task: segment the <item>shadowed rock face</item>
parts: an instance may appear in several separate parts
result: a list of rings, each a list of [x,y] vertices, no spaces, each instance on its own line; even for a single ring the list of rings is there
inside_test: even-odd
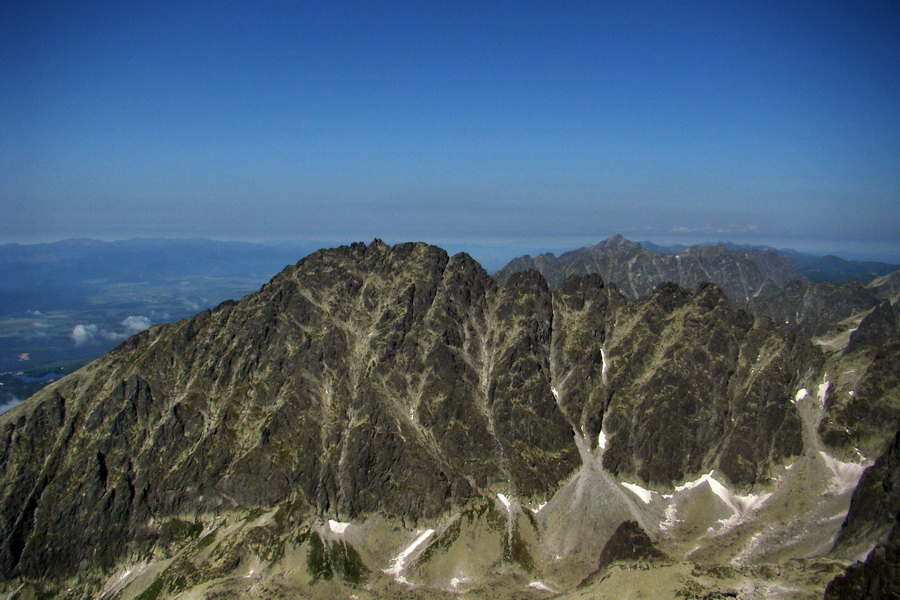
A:
[[[540,271],[553,289],[559,288],[570,275],[600,274],[604,281],[615,283],[628,298],[638,298],[646,295],[662,283],[673,282],[684,287],[694,287],[705,282],[715,283],[724,289],[730,299],[743,300],[773,294],[793,280],[806,280],[787,260],[773,251],[728,250],[723,246],[691,247],[678,255],[661,254],[644,249],[641,245],[617,235],[596,245],[567,252],[558,257],[547,253],[536,257],[525,256],[514,259],[494,276],[503,283],[515,272],[532,269]]]
[[[835,543],[834,552],[840,555],[850,555],[858,552],[860,548],[869,548],[873,541],[887,541],[891,528],[896,526],[896,518],[900,513],[900,431],[893,438],[881,456],[864,472],[852,497],[849,510]]]
[[[628,562],[660,560],[665,559],[665,555],[655,547],[646,532],[634,521],[624,521],[616,530],[601,552],[599,563],[601,569],[617,561],[624,561]]]
[[[518,498],[547,497],[581,464],[573,430],[596,447],[601,430],[609,439],[602,463],[612,471],[665,487],[715,467],[737,486],[767,480],[771,463],[801,451],[800,419],[790,401],[799,380],[818,368],[818,356],[806,340],[729,306],[721,290],[709,285],[690,291],[668,284],[634,304],[596,275],[570,279],[555,292],[535,271],[513,274],[501,287],[473,259],[423,244],[388,246],[378,241],[317,252],[285,270],[256,293],[177,323],[157,326],[130,339],[109,354],[0,417],[0,562],[4,577],[63,575],[88,565],[108,567],[127,553],[149,548],[159,536],[158,520],[166,517],[290,503],[312,515],[352,518],[375,513],[412,522],[441,514],[476,497],[502,490]]]
[[[900,540],[895,540],[876,546],[864,562],[853,563],[844,574],[837,577],[828,584],[824,596],[825,600],[876,600],[900,597]]]
[[[866,456],[878,456],[896,431],[900,422],[900,371],[897,367],[900,362],[900,317],[896,308],[885,302],[863,317],[857,328],[850,335],[847,345],[834,361],[829,370],[836,379],[834,388],[829,391],[825,417],[821,421],[818,429],[824,443],[851,455],[859,448]]]
[[[636,474],[643,482],[662,486],[683,480],[690,474],[717,468],[735,484],[748,485],[768,479],[768,464],[802,451],[800,418],[788,400],[798,381],[821,361],[813,348],[798,334],[781,332],[768,319],[755,319],[747,313],[731,310],[720,288],[706,284],[691,293],[668,283],[661,286],[644,301],[629,305],[618,314],[615,331],[607,346],[609,397],[603,425],[611,444],[603,457],[604,465],[618,475]]]
[[[848,353],[861,348],[870,347],[881,348],[895,338],[900,330],[900,315],[888,301],[884,301],[874,308],[860,323],[856,330],[851,334],[846,351]]]

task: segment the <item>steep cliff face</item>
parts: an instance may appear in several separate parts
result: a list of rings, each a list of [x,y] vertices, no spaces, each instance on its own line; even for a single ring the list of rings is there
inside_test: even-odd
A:
[[[600,551],[622,521],[633,520],[655,535],[677,530],[676,554],[705,531],[724,532],[759,509],[759,497],[728,491],[772,488],[787,472],[789,458],[803,454],[812,474],[825,469],[815,439],[815,409],[799,395],[818,382],[832,363],[798,331],[732,308],[720,288],[706,284],[690,291],[669,283],[633,302],[598,275],[569,278],[554,291],[537,271],[516,272],[501,286],[470,258],[423,244],[388,245],[378,241],[318,252],[284,270],[257,293],[178,323],[157,326],[128,340],[114,351],[0,417],[0,565],[3,577],[59,582],[78,573],[105,572],[128,561],[171,561],[176,552],[193,552],[190,574],[170,566],[150,584],[177,590],[190,583],[275,563],[291,551],[308,563],[313,583],[324,573],[345,573],[352,581],[370,571],[401,580],[413,571],[457,590],[459,565],[492,577],[512,562],[525,572],[544,571],[575,584],[596,567]],[[108,590],[127,588],[138,567],[129,567]],[[472,547],[486,548],[487,565],[472,566]],[[736,554],[749,535],[769,531],[762,525],[732,542]],[[850,490],[841,490],[827,507],[837,511]],[[782,504],[801,511],[793,491]],[[385,548],[406,547],[388,562]],[[558,565],[589,569],[577,577]],[[832,401],[831,418],[838,425],[842,413]],[[878,354],[868,342],[852,352]],[[416,529],[404,543],[399,527]],[[585,555],[567,562],[564,553]]]
[[[832,352],[825,366],[827,395],[826,412],[819,426],[819,432],[824,443],[849,456],[861,451],[866,456],[878,456],[887,440],[891,438],[900,423],[900,370],[896,369],[900,361],[900,311],[885,301],[874,309],[853,319],[856,325],[838,336],[843,345],[831,345],[830,341],[825,341],[823,347]]]
[[[649,484],[663,485],[681,481],[688,475],[718,468],[736,485],[750,485],[769,478],[769,465],[802,451],[800,418],[789,398],[818,367],[820,358],[808,341],[795,334],[777,329],[770,320],[730,309],[722,291],[713,285],[704,285],[690,292],[670,284],[660,286],[646,301],[635,303],[622,310],[606,352],[610,397],[604,423],[609,445],[603,463],[616,474],[633,474]]]
[[[771,251],[731,250],[722,245],[705,247],[691,247],[676,255],[657,253],[645,249],[639,244],[617,235],[596,245],[567,252],[558,257],[548,254],[533,257],[527,256],[516,258],[494,276],[500,281],[506,281],[513,273],[530,269],[539,270],[553,289],[559,288],[570,275],[599,274],[604,281],[616,284],[626,296],[633,299],[646,295],[662,283],[671,282],[690,288],[705,282],[711,282],[721,286],[729,298],[741,301],[773,294],[793,280],[806,280],[786,259]]]
[[[892,528],[896,529],[897,521],[900,514],[900,432],[898,432],[872,466],[864,472],[853,495],[848,513],[836,540],[833,552],[839,555],[851,557],[869,549],[874,541],[888,541]]]

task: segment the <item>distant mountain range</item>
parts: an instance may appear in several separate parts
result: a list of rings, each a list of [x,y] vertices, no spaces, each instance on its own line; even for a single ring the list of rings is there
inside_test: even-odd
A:
[[[529,267],[492,278],[473,258],[421,243],[388,245],[380,241],[318,251],[282,270],[256,292],[177,322],[154,325],[0,417],[0,592],[84,598],[281,597],[455,598],[597,598],[641,593],[649,597],[733,597],[742,588],[761,595],[788,588],[809,597],[863,586],[898,564],[898,437],[900,417],[900,310],[888,299],[876,299],[845,319],[814,309],[842,292],[790,278],[797,270],[775,252],[692,247],[662,261],[637,244],[614,238],[570,257],[547,276]],[[776,299],[772,312],[804,302],[827,326],[828,336],[814,339],[797,324],[745,309],[759,299]],[[598,273],[559,273],[592,265],[609,266],[628,278],[611,285]],[[668,271],[686,279],[642,290]],[[684,284],[704,272],[726,284]],[[828,283],[872,298],[872,287]],[[837,579],[852,559],[871,559]],[[876,286],[883,294],[896,280],[889,276]],[[729,285],[741,295],[738,302],[722,291]]]
[[[800,281],[845,283],[855,281],[865,284],[900,269],[900,265],[876,262],[845,260],[836,256],[818,256],[790,250],[780,250],[765,246],[739,245],[724,243],[689,246],[659,246],[649,242],[637,243],[617,235],[593,246],[576,249],[559,255],[545,254],[534,257],[526,255],[514,259],[494,276],[504,282],[512,273],[528,269],[539,270],[552,287],[558,287],[570,275],[599,274],[608,282],[615,283],[629,297],[635,298],[648,293],[661,283],[672,282],[688,287],[707,281],[721,285],[731,299],[744,300],[772,295],[792,281]]]
[[[834,255],[819,255],[801,252],[790,249],[779,249],[763,245],[743,245],[721,242],[717,244],[704,244],[700,246],[718,245],[730,251],[743,251],[774,252],[782,256],[810,281],[844,283],[855,281],[864,284],[900,269],[900,265],[875,261],[847,260]],[[679,245],[661,246],[645,241],[639,244],[649,251],[667,254],[678,254],[687,250],[690,246]]]
[[[647,295],[664,282],[671,282],[686,287],[695,287],[706,281],[718,285],[735,304],[759,315],[765,314],[780,322],[796,325],[809,335],[824,335],[844,319],[873,308],[883,300],[897,298],[900,276],[897,271],[900,266],[885,263],[849,261],[833,256],[818,257],[789,250],[778,250],[764,246],[740,246],[726,243],[692,246],[657,246],[649,242],[637,243],[618,235],[592,246],[578,249],[557,256],[550,254],[517,257],[494,275],[499,282],[507,281],[512,274],[529,269],[539,270],[552,288],[560,287],[568,277],[595,273],[633,299]]]

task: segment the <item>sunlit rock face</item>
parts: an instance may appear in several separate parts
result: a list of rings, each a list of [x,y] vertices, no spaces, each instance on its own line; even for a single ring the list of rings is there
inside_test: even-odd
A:
[[[665,283],[635,301],[597,275],[571,277],[552,287],[536,270],[513,273],[500,285],[469,257],[420,243],[389,245],[377,241],[313,253],[250,295],[177,323],[154,326],[0,418],[0,569],[9,586],[26,577],[53,590],[75,576],[88,595],[101,589],[138,593],[156,586],[171,593],[196,585],[234,586],[236,581],[300,590],[319,585],[424,585],[450,593],[483,591],[497,584],[555,590],[573,586],[597,569],[601,552],[623,522],[635,522],[637,529],[622,531],[623,544],[657,548],[673,561],[702,555],[713,561],[779,560],[829,551],[854,486],[874,448],[893,432],[845,424],[850,398],[868,397],[866,407],[891,416],[894,404],[884,357],[871,342],[846,350],[816,346],[798,329],[733,308],[721,288],[707,283],[691,289]],[[832,443],[819,437],[839,425],[850,433]],[[772,526],[778,521],[795,528],[789,545]],[[865,433],[865,445],[853,446],[857,432]]]

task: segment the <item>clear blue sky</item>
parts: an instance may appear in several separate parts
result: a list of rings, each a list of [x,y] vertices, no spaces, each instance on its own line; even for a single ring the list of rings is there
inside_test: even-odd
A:
[[[73,237],[198,236],[228,239],[423,240],[450,246],[496,245],[533,250],[582,246],[620,232],[633,240],[770,242],[782,246],[874,252],[900,263],[900,2],[604,2],[381,2],[221,1],[211,2],[3,2],[0,16],[0,243]]]

